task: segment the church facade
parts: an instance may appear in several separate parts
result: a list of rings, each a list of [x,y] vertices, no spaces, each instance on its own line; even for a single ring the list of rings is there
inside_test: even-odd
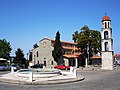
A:
[[[54,48],[53,46],[55,42],[55,40],[47,38],[45,38],[39,41],[39,47],[36,48],[32,50],[32,62],[33,66],[35,64],[41,64],[39,63],[45,64],[43,65],[49,68],[51,68],[55,66],[56,65],[58,64],[54,61],[54,60],[52,56],[52,52]],[[80,54],[80,49],[77,48],[77,43],[71,42],[61,41],[64,52],[63,58],[64,60],[64,64],[67,66],[78,66],[78,58],[81,53]],[[74,54],[73,52],[74,49]]]

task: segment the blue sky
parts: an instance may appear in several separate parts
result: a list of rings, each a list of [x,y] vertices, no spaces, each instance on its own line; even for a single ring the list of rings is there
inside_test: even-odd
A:
[[[120,53],[120,26],[120,17],[119,19],[120,14],[119,9],[120,11],[120,0],[0,0],[0,39],[8,39],[6,40],[10,42],[12,48],[12,52],[11,55],[15,55],[14,54],[17,49],[17,48],[21,48],[24,52],[25,56],[28,51],[32,49],[33,45],[38,42],[45,37],[54,39],[57,31],[60,31],[61,36],[61,40],[68,41],[72,41],[72,34],[76,31],[80,31],[80,30],[84,25],[88,25],[89,29],[97,30],[101,31],[101,26],[102,26],[101,22],[102,18],[105,14],[103,13],[107,13],[107,14],[111,19],[111,23],[113,31],[113,38],[114,42],[113,46],[115,53]]]

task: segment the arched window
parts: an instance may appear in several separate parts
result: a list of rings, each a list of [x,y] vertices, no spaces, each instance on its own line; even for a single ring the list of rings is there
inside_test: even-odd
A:
[[[37,61],[37,64],[39,64],[39,61]]]
[[[44,66],[46,66],[46,61],[44,61]]]
[[[104,39],[108,39],[108,31],[105,31],[104,34]]]
[[[107,28],[107,23],[105,21],[105,28]]]
[[[108,42],[105,42],[105,51],[109,51]]]
[[[108,29],[110,27],[110,23],[108,21]]]
[[[37,52],[37,58],[39,55],[37,50]]]
[[[53,61],[51,61],[51,65],[53,65]]]

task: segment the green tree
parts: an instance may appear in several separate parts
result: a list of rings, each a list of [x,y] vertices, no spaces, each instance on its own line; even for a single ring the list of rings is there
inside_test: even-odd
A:
[[[59,30],[56,34],[54,46],[54,50],[52,51],[52,55],[54,59],[57,63],[58,65],[63,64],[63,50],[62,45],[60,41],[60,35]]]
[[[6,39],[2,39],[4,40],[0,40],[0,58],[10,59],[10,54],[12,49],[10,43],[11,42],[7,42]]]
[[[22,50],[23,49],[18,48],[16,52],[15,53],[16,55],[13,62],[16,64],[20,65],[21,66],[26,67],[26,60],[24,56],[24,54]]]
[[[99,31],[95,30],[90,30],[86,24],[85,26],[81,28],[81,32],[79,33],[77,43],[78,43],[78,47],[81,48],[81,52],[85,53],[82,55],[86,58],[89,58],[93,56],[95,54],[96,54],[101,51],[101,35]]]
[[[85,30],[85,31],[89,30],[89,27],[86,25],[82,27],[81,30]]]
[[[72,39],[75,41],[73,42],[77,42],[79,33],[78,32],[77,30],[76,33],[75,31],[73,35],[72,33]]]

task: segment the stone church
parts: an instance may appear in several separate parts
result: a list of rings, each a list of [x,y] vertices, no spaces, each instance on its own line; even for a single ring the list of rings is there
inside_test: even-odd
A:
[[[54,60],[52,56],[52,51],[54,48],[53,46],[55,42],[55,40],[47,38],[45,38],[39,41],[39,47],[36,48],[32,50],[32,62],[33,66],[35,64],[41,64],[39,63],[45,64],[43,65],[49,68],[51,67],[51,68],[55,66],[56,65],[58,64],[54,61]],[[79,48],[77,48],[77,43],[71,42],[61,41],[64,52],[63,59],[64,59],[64,63],[67,67],[68,65],[71,66],[76,66],[76,67],[78,66],[78,62],[79,62],[78,58],[81,53]],[[74,54],[73,52],[74,49]]]
[[[96,61],[95,60],[96,60],[96,58],[100,58],[98,59],[102,60],[102,64],[102,69],[107,69],[112,70],[113,68],[113,43],[112,34],[111,21],[110,17],[105,15],[102,19],[102,30],[101,37],[102,35],[101,39],[102,49],[101,54],[103,55],[99,56],[93,56],[93,58],[95,58],[95,59],[93,62],[95,61],[95,62],[95,63],[97,62],[101,62],[101,61]],[[39,63],[45,64],[43,65],[49,68],[51,68],[58,64],[54,61],[54,60],[52,56],[52,51],[54,48],[53,46],[55,42],[55,40],[47,38],[43,38],[43,39],[39,41],[39,47],[36,48],[32,50],[32,65],[37,64],[41,64]],[[80,48],[77,48],[77,43],[71,42],[61,41],[64,52],[63,58],[64,60],[64,64],[67,66],[76,66],[76,67],[80,66],[81,61],[79,59],[80,54],[81,56]]]

